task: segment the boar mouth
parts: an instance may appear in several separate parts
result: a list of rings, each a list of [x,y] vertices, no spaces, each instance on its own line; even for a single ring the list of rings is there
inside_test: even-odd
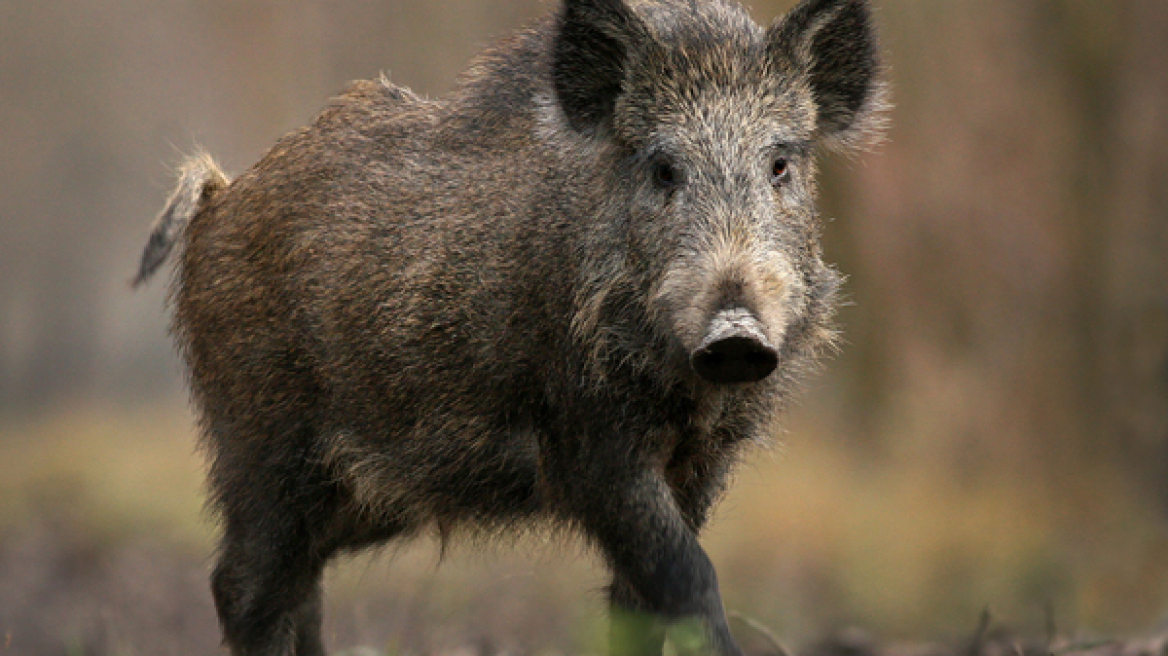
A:
[[[765,380],[778,366],[778,351],[768,340],[762,325],[752,313],[743,309],[720,310],[711,321],[706,336],[690,356],[691,368],[704,380],[717,384],[751,383]]]

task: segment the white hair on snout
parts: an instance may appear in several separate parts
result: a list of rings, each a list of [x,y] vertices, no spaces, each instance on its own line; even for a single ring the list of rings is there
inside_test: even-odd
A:
[[[663,325],[670,327],[687,352],[692,352],[703,340],[716,313],[722,309],[741,308],[747,310],[761,323],[771,344],[777,347],[783,342],[788,324],[799,312],[797,305],[802,297],[803,282],[786,256],[774,250],[747,229],[729,227],[705,233],[699,243],[673,260],[650,293],[650,308]]]

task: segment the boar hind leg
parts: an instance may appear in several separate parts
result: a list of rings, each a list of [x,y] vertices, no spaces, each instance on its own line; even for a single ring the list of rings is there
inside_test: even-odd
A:
[[[292,508],[269,507],[264,517],[251,519],[229,518],[212,581],[212,591],[227,645],[234,656],[321,656],[325,653],[321,638],[321,580],[324,567],[331,552],[323,543],[323,531],[312,525],[313,518],[302,515]]]
[[[233,656],[320,656],[325,654],[321,639],[321,580],[324,566],[336,548],[328,534],[336,508],[336,492],[323,480],[290,464],[283,467],[268,460],[270,469],[265,471],[245,470],[229,489],[233,494],[220,494],[225,530],[212,579],[212,591],[226,643]],[[289,463],[293,459],[275,461]]]
[[[272,548],[256,541],[244,542],[232,540],[224,548],[212,578],[212,590],[227,646],[234,656],[322,656],[324,651],[320,635],[321,601],[320,580],[324,563],[318,559],[308,559],[302,554],[264,552]]]

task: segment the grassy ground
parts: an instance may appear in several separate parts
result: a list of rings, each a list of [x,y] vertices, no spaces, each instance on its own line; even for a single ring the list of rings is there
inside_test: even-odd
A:
[[[1067,482],[1099,492],[1090,506],[1068,506],[1060,492],[1024,477],[987,472],[959,477],[910,451],[868,461],[843,448],[830,427],[810,422],[814,412],[796,413],[782,448],[752,458],[704,539],[719,570],[728,606],[768,626],[790,643],[803,645],[851,625],[894,639],[966,636],[987,604],[1024,630],[1041,631],[1053,615],[1063,633],[1130,632],[1154,627],[1168,609],[1168,535],[1157,513],[1129,492],[1121,475],[1093,472]],[[218,634],[206,584],[214,532],[201,511],[201,468],[189,413],[177,405],[147,409],[74,408],[37,421],[0,427],[0,654],[215,654]],[[330,570],[326,632],[340,653],[594,653],[602,652],[604,574],[578,545],[546,543],[533,536],[513,545],[456,545],[441,558],[436,545],[425,540],[354,559]],[[740,625],[744,641],[768,649],[756,632]]]

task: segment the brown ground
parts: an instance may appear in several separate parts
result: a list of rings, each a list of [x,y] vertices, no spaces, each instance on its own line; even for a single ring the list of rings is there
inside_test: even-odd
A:
[[[1137,635],[1165,616],[1168,533],[1160,515],[1137,497],[1115,493],[1124,479],[1073,478],[1074,489],[1091,492],[1092,504],[1077,504],[1023,476],[956,479],[913,452],[877,466],[841,451],[812,423],[788,435],[780,452],[756,454],[741,473],[703,540],[717,566],[727,606],[749,615],[732,626],[749,654],[776,654],[768,630],[805,656],[1032,656],[1047,652],[1045,605],[1058,610],[1053,653],[1111,656],[1160,652],[1164,639],[1096,644],[1080,635]],[[186,412],[165,407],[126,412],[76,408],[41,421],[0,426],[0,656],[200,655],[221,653],[207,582],[213,545],[213,525],[201,511],[203,461],[194,451],[193,421]],[[335,654],[358,656],[440,654],[599,654],[605,652],[604,573],[582,548],[531,538],[515,544],[454,544],[444,558],[431,540],[355,559],[331,569],[327,580],[326,637]],[[988,604],[999,610],[979,649],[969,650],[980,610]],[[934,638],[935,645],[903,645],[917,637]],[[875,639],[841,627],[863,626]]]
[[[29,525],[17,535],[0,535],[0,654],[84,656],[223,654],[218,644],[218,631],[207,588],[207,559],[159,538],[103,539],[85,535],[62,513]],[[551,576],[518,576],[504,566],[493,576],[489,568],[476,570],[475,579],[454,595],[449,588],[462,585],[448,577],[429,587],[426,575],[418,576],[418,559],[406,554],[392,567],[411,571],[404,586],[377,579],[354,585],[352,573],[331,576],[326,631],[335,654],[346,656],[388,656],[392,654],[447,654],[454,655],[603,653],[603,622],[597,589],[568,591]],[[748,654],[800,656],[1168,656],[1168,633],[1129,640],[1105,640],[1063,636],[1055,626],[1043,636],[1017,634],[985,612],[965,636],[934,643],[888,643],[857,629],[848,629],[791,650],[762,623],[735,613],[730,619]],[[372,578],[373,565],[357,566],[356,578]],[[578,572],[567,576],[575,585],[582,575]]]

